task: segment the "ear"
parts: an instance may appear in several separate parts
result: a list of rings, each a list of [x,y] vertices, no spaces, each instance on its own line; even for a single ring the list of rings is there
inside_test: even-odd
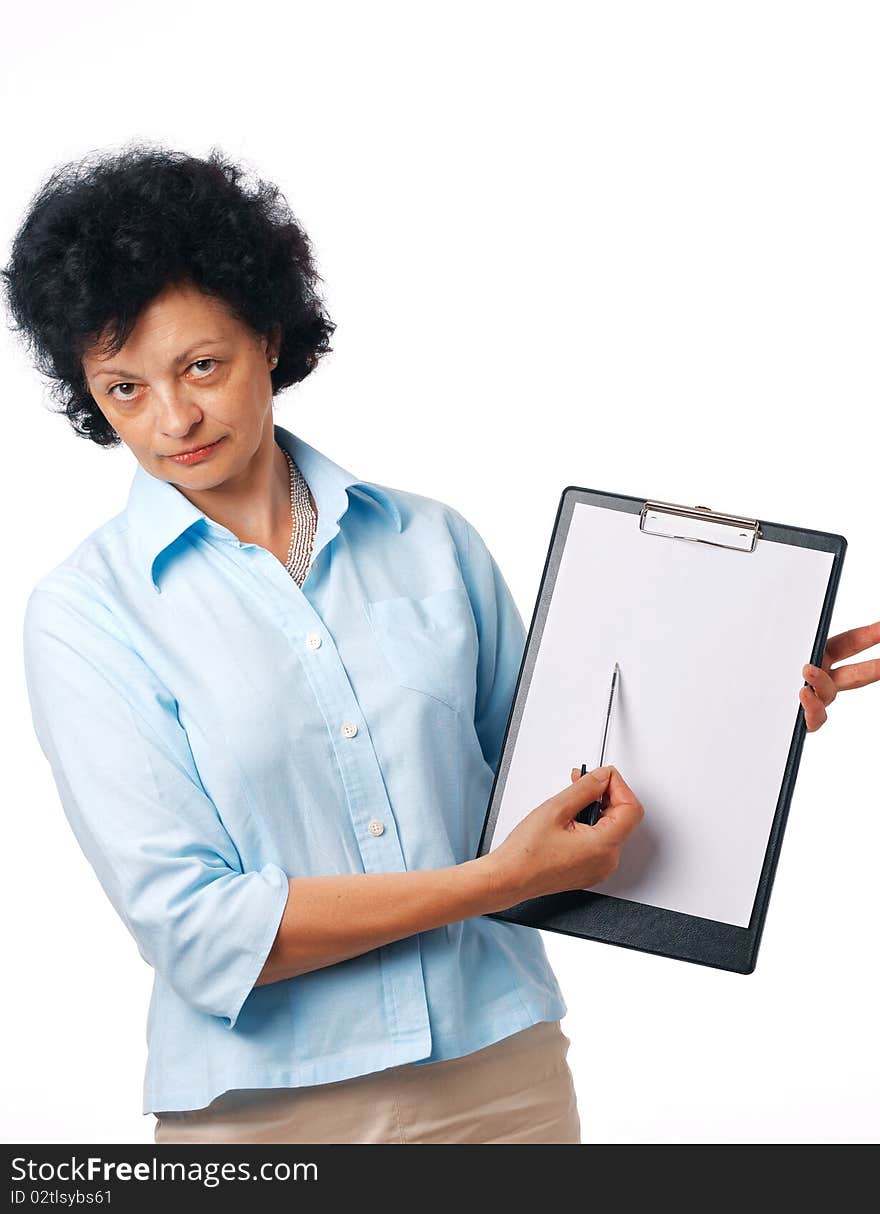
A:
[[[280,324],[276,323],[271,328],[266,340],[266,356],[269,361],[273,357],[280,358],[281,328]]]

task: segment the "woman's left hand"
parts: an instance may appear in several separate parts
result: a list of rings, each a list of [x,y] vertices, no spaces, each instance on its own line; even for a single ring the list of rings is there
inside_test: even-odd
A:
[[[807,731],[816,731],[827,719],[826,709],[836,697],[838,691],[860,687],[880,681],[880,658],[851,664],[831,669],[833,663],[854,655],[880,643],[880,622],[851,629],[827,640],[821,669],[808,664],[803,667],[803,675],[809,685],[800,689],[799,698],[803,706]]]

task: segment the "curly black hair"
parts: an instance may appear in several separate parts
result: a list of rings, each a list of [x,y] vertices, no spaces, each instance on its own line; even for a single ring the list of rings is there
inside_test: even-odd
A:
[[[142,310],[168,285],[188,283],[225,303],[233,315],[261,336],[281,326],[279,361],[271,373],[273,395],[305,378],[330,349],[329,339],[335,329],[316,291],[317,275],[309,240],[278,187],[257,177],[254,189],[244,188],[245,170],[212,147],[206,159],[141,141],[111,153],[94,153],[53,170],[32,200],[13,242],[10,262],[1,272],[13,331],[23,335],[39,371],[52,381],[50,390],[77,434],[107,448],[122,443],[90,393],[81,362],[85,350],[101,339],[108,354],[116,354],[129,337]]]

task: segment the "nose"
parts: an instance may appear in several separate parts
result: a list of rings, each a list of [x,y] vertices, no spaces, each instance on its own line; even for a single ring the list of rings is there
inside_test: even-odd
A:
[[[154,399],[157,403],[158,412],[157,425],[161,432],[171,437],[179,438],[186,436],[203,417],[203,413],[196,401],[189,396],[185,388],[177,386],[163,393],[154,393]]]

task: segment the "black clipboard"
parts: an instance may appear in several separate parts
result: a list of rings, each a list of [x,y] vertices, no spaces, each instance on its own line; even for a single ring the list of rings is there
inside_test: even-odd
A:
[[[798,702],[791,739],[748,926],[743,927],[589,890],[577,890],[531,899],[488,916],[497,919],[744,974],[754,970],[806,732],[803,708]],[[639,516],[639,531],[674,542],[707,543],[742,551],[746,560],[759,544],[795,545],[831,553],[833,558],[810,659],[811,664],[821,666],[847,543],[841,535],[716,512],[706,507],[690,507],[568,485],[561,495],[528,633],[477,854],[488,854],[533,668],[574,509],[580,503]]]

